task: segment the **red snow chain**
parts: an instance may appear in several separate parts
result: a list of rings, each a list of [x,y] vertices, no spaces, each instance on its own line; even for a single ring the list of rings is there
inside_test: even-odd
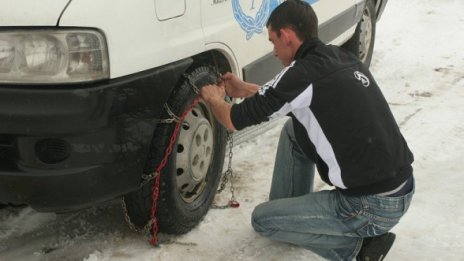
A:
[[[179,118],[179,121],[177,121],[175,128],[171,136],[169,145],[166,149],[163,157],[161,162],[155,171],[156,175],[153,188],[152,201],[151,216],[153,224],[152,225],[152,229],[153,235],[151,241],[150,239],[150,244],[154,246],[158,246],[158,229],[159,231],[158,222],[156,216],[159,194],[159,188],[160,178],[161,172],[166,165],[169,157],[172,152],[173,147],[176,141],[181,125],[185,118],[188,114],[198,103],[200,99],[198,95],[192,103],[183,113]]]

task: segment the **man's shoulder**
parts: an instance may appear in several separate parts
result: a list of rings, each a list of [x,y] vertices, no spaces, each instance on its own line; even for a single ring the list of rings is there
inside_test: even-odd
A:
[[[304,56],[300,58],[295,60],[295,65],[306,70],[306,72],[314,77],[318,78],[326,76],[335,72],[335,71],[342,70],[346,68],[355,67],[362,67],[362,63],[359,59],[349,52],[340,47],[333,45],[319,45]]]

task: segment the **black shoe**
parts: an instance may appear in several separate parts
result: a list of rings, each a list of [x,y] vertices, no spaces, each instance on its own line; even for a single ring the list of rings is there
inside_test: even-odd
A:
[[[383,260],[393,244],[396,236],[392,233],[388,232],[388,233],[379,236],[368,238],[364,238],[362,247],[359,253],[356,258],[357,261],[379,261]]]

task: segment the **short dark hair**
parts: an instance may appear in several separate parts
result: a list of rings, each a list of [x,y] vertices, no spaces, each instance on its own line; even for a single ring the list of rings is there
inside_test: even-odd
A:
[[[287,28],[291,28],[302,41],[307,40],[314,37],[318,37],[318,19],[316,14],[310,4],[304,1],[300,0],[286,0],[281,4],[274,9],[269,18],[266,25],[268,27],[270,26],[272,30],[276,32],[280,38],[280,29]]]

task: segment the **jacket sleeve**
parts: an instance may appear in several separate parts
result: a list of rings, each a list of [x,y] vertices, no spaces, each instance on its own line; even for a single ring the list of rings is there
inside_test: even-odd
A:
[[[309,106],[311,99],[307,94],[312,94],[312,85],[307,73],[302,65],[295,60],[292,64],[282,70],[275,78],[263,85],[257,93],[253,96],[244,100],[238,104],[234,104],[231,111],[231,119],[234,126],[237,130],[253,125],[261,123],[270,119],[282,117],[302,106]]]

